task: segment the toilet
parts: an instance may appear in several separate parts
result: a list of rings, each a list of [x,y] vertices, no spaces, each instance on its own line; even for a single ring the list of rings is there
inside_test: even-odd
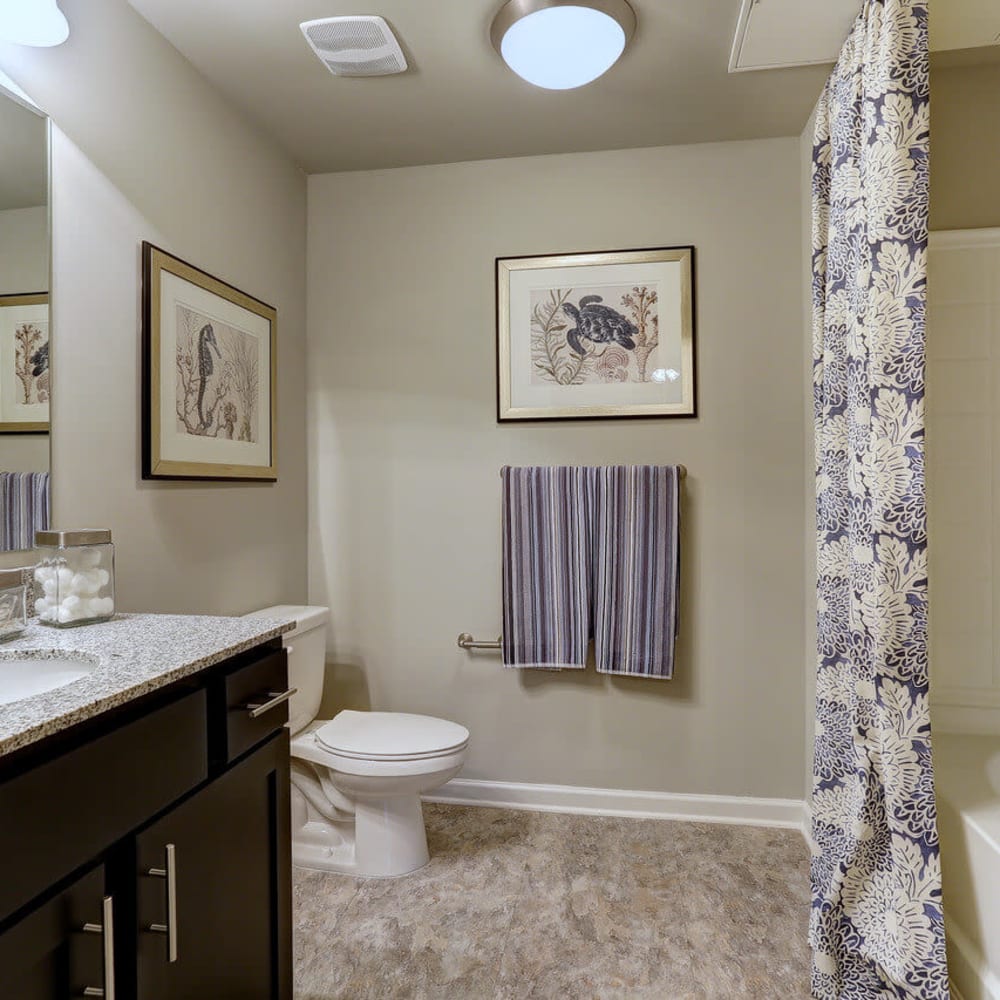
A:
[[[463,726],[437,718],[409,713],[341,711],[331,720],[316,720],[323,691],[328,608],[285,605],[256,611],[248,616],[295,620],[297,627],[283,638],[288,656],[289,685],[298,691],[290,700],[292,860],[296,866],[363,877],[396,877],[422,868],[429,859],[420,798],[457,775],[464,764],[470,732]]]

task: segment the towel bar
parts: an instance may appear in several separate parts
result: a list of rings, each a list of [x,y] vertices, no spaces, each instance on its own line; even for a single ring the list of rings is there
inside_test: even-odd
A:
[[[686,479],[687,475],[687,469],[685,465],[682,464],[677,466],[679,472],[679,476],[681,480]],[[499,473],[502,477],[502,467],[500,471],[499,469]]]
[[[460,648],[468,650],[479,649],[494,649],[499,650],[501,647],[501,637],[494,641],[476,640],[470,633],[461,633],[458,638],[457,643]]]

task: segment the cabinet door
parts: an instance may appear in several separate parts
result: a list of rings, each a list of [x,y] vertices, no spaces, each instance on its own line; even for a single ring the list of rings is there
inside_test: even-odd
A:
[[[2,970],[3,996],[23,1000],[65,1000],[70,997],[93,996],[115,997],[113,927],[114,903],[111,897],[105,897],[105,875],[103,866],[93,870],[19,920],[0,937],[0,966]]]
[[[138,998],[149,1000],[291,1000],[289,791],[288,734],[283,731],[137,836]]]

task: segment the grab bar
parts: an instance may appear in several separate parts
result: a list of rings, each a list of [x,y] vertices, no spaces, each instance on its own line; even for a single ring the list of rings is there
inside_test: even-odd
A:
[[[466,650],[483,649],[499,650],[501,647],[501,637],[494,641],[476,640],[470,633],[461,633],[458,638],[457,643],[459,647]]]

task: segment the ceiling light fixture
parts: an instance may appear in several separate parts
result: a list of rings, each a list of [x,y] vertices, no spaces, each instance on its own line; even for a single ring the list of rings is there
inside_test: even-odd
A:
[[[508,0],[495,17],[491,29],[491,41],[505,62],[518,76],[539,87],[556,90],[572,89],[590,83],[608,71],[620,57],[636,28],[636,15],[627,0]]]
[[[55,0],[0,0],[0,40],[26,46],[49,47],[60,45],[69,37],[69,23]]]

